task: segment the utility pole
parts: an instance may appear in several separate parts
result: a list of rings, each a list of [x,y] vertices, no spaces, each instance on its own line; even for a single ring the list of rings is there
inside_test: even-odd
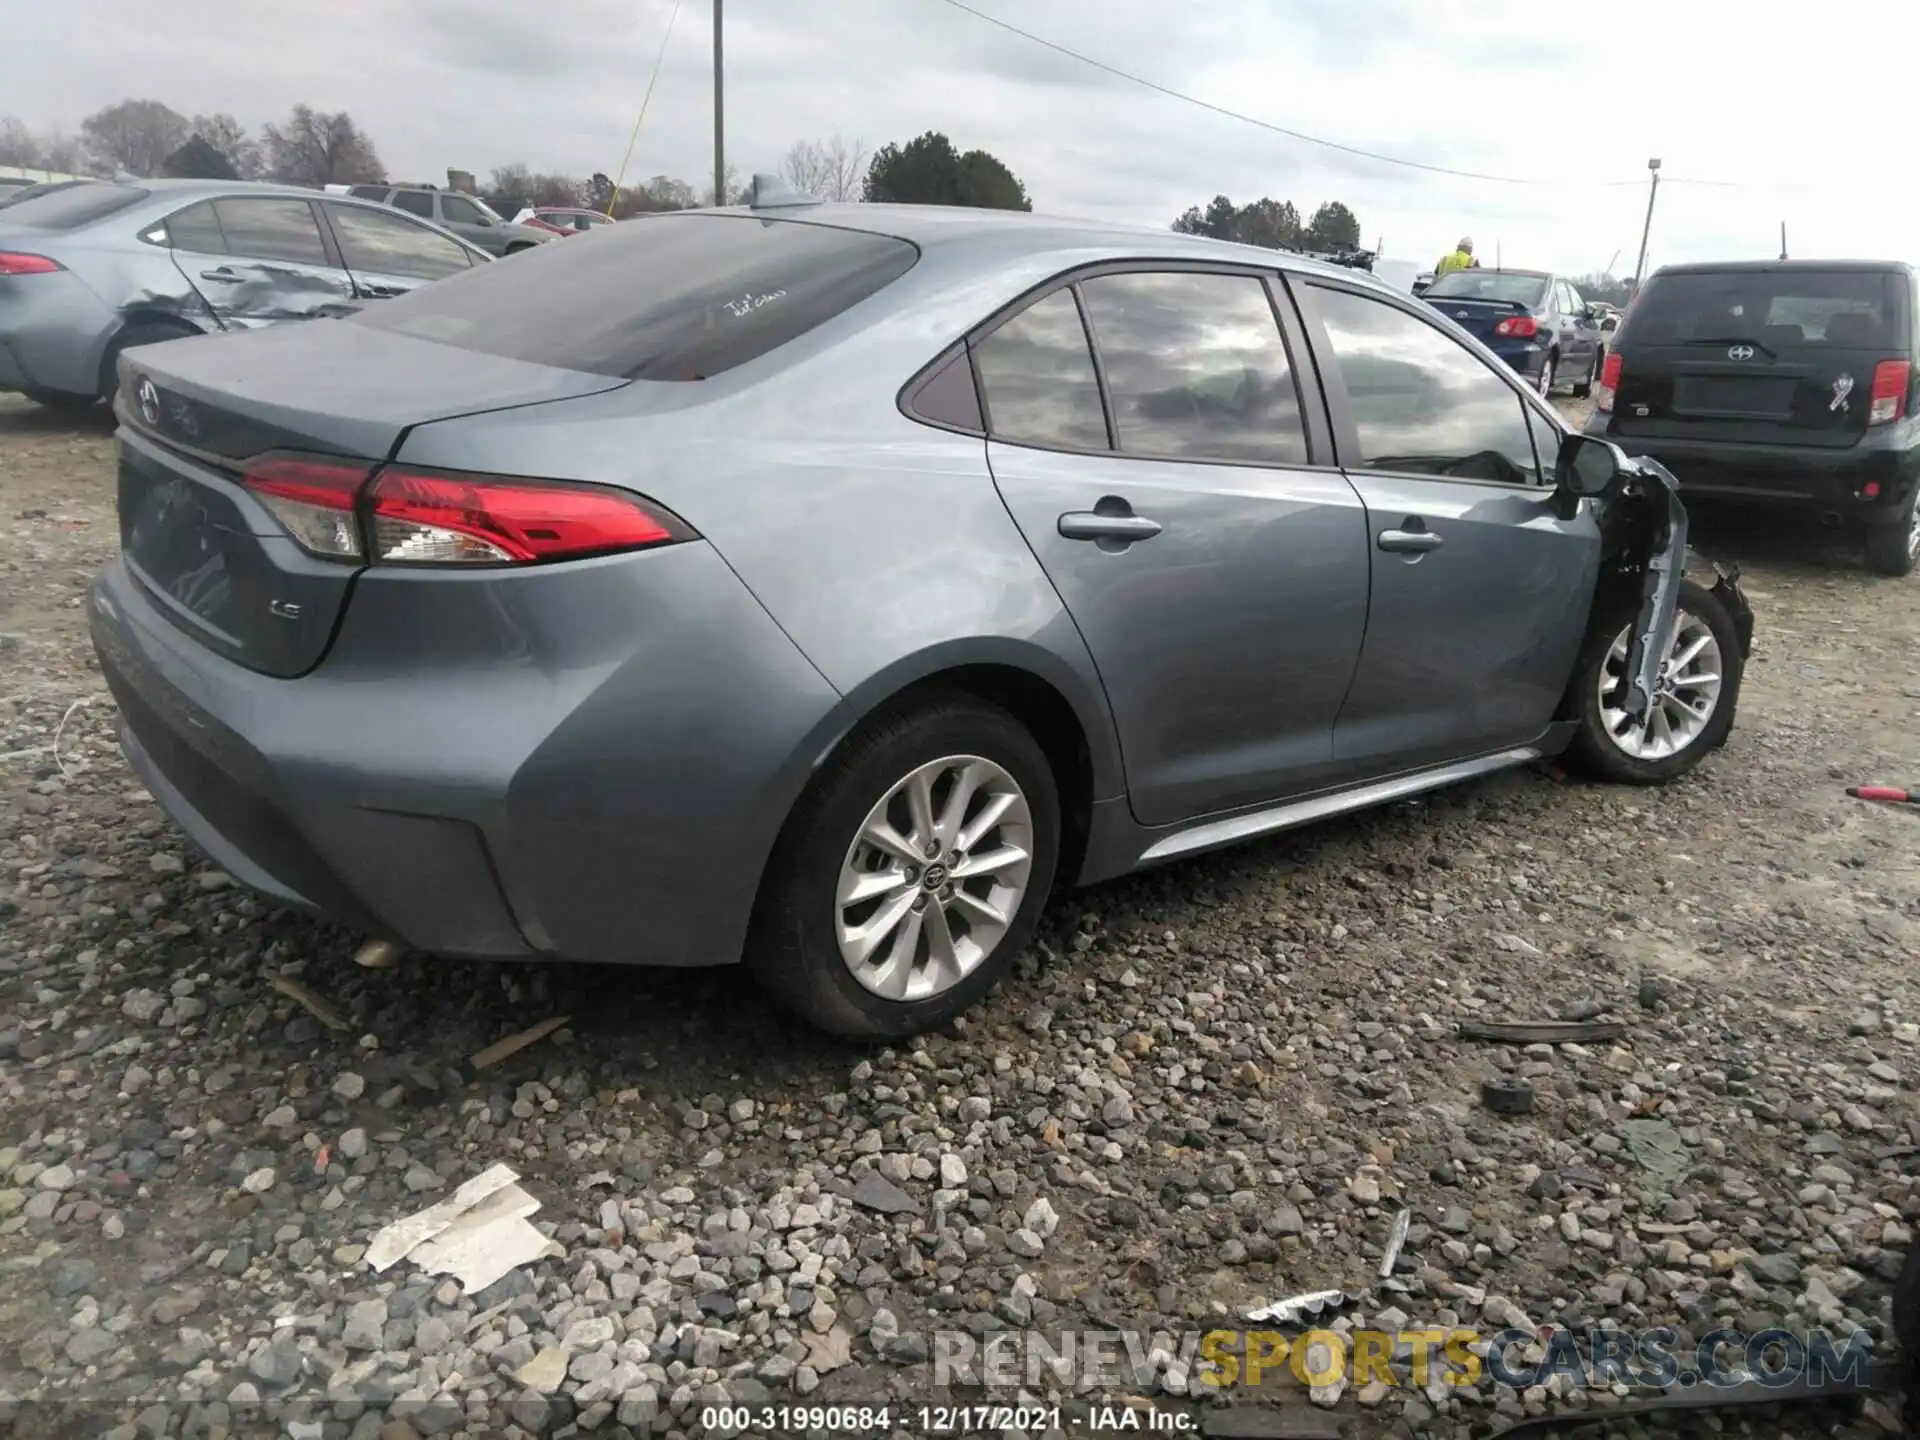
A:
[[[714,156],[714,204],[718,206],[727,204],[724,145],[723,34],[723,0],[712,0],[713,10],[713,104]]]
[[[1783,263],[1789,259],[1785,223],[1782,219],[1780,229],[1781,240],[1780,259]]]
[[[1636,296],[1642,282],[1655,200],[1657,193],[1661,160],[1652,157],[1648,162],[1651,179],[1649,199],[1643,230],[1643,236],[1631,294]]]

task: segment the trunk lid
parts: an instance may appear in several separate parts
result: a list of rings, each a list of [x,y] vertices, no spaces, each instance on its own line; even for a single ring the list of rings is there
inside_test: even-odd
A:
[[[1845,449],[1866,435],[1875,369],[1883,362],[1909,360],[1912,330],[1905,274],[1895,269],[1751,267],[1718,271],[1664,273],[1651,280],[1616,337],[1622,366],[1613,409],[1615,435],[1638,440],[1678,439]]]
[[[1518,301],[1437,297],[1429,293],[1423,298],[1437,311],[1453,320],[1470,334],[1485,342],[1495,339],[1495,329],[1501,321],[1532,313],[1530,306]]]
[[[124,357],[116,409],[122,424],[117,488],[122,550],[127,567],[172,622],[223,657],[267,674],[294,677],[312,668],[325,652],[359,566],[310,556],[241,481],[245,460],[269,452],[296,452],[363,462],[369,471],[388,458],[410,427],[432,421],[589,395],[626,384],[620,379],[511,360],[343,322],[325,321],[141,347]]]

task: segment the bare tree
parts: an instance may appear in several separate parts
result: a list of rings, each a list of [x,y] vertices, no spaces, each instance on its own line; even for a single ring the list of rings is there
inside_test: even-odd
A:
[[[101,110],[83,120],[81,128],[89,148],[102,163],[145,177],[159,174],[166,159],[186,140],[191,132],[186,118],[155,99],[128,99]]]
[[[41,148],[37,139],[21,120],[15,117],[0,117],[0,165],[36,169],[41,163]]]
[[[701,192],[702,198],[700,203],[707,206],[736,204],[742,203],[746,197],[746,188],[739,183],[737,172],[734,166],[727,165],[725,171],[725,198],[716,199],[714,190],[711,185]]]
[[[856,140],[850,147],[836,134],[827,141],[805,140],[795,142],[781,163],[779,173],[794,188],[823,201],[848,202],[861,200],[867,154],[865,146]]]
[[[268,176],[283,183],[317,186],[333,183],[379,182],[386,179],[386,171],[370,139],[363,134],[346,112],[321,113],[303,104],[294,106],[284,127],[268,124],[261,130]]]
[[[581,180],[556,173],[538,173],[530,176],[531,204],[537,207],[575,208],[582,204],[585,187]]]
[[[190,123],[192,132],[225,157],[241,179],[258,179],[264,171],[264,161],[258,141],[230,114],[220,112],[194,116]]]
[[[54,128],[42,134],[39,141],[42,168],[59,173],[78,174],[88,172],[91,167],[85,144],[80,138]]]

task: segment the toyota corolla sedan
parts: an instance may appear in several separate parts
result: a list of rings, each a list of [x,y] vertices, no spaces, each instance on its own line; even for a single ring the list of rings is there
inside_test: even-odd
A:
[[[905,1036],[976,1004],[1026,943],[1055,882],[1086,883],[1565,752],[1600,778],[1650,784],[1685,774],[1729,734],[1752,622],[1736,581],[1684,556],[1685,517],[1660,473],[1567,429],[1508,367],[1429,307],[1361,273],[1197,237],[962,208],[772,205],[652,216],[447,280],[337,322],[173,343],[124,355],[118,383],[120,554],[91,587],[91,626],[137,774],[206,854],[255,891],[422,953],[695,966],[740,962],[814,1023],[848,1036]]]
[[[1568,384],[1574,397],[1588,397],[1598,379],[1606,350],[1599,309],[1586,303],[1569,281],[1543,271],[1474,268],[1451,271],[1435,280],[1420,293],[1422,298],[1484,343],[1518,373],[1528,378],[1545,397],[1559,385]]]

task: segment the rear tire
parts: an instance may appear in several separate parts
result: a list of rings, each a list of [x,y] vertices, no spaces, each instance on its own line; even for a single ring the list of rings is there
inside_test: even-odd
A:
[[[1589,398],[1601,371],[1603,350],[1597,350],[1586,378],[1572,385],[1571,391],[1572,397],[1582,399]]]
[[[60,391],[31,389],[23,392],[34,402],[45,408],[67,413],[80,413],[91,409],[99,403],[99,396]]]
[[[1865,539],[1865,554],[1868,565],[1875,573],[1891,577],[1902,577],[1911,573],[1920,561],[1920,484],[1916,484],[1906,503],[1899,522],[1874,527],[1867,531]]]
[[[1543,360],[1537,383],[1539,395],[1544,399],[1550,398],[1556,382],[1557,352],[1550,352]]]
[[[1725,607],[1711,591],[1691,581],[1681,581],[1674,644],[1660,673],[1669,684],[1656,699],[1656,724],[1650,728],[1635,723],[1617,703],[1624,690],[1624,645],[1638,610],[1613,610],[1591,626],[1570,682],[1570,716],[1579,726],[1566,757],[1575,767],[1594,778],[1621,784],[1664,784],[1691,771],[1707,753],[1724,743],[1735,718],[1743,667],[1737,632]]]
[[[748,964],[765,987],[784,1005],[823,1030],[855,1040],[898,1040],[945,1023],[975,1005],[1003,975],[1031,937],[1053,882],[1061,828],[1057,787],[1044,753],[1026,728],[1000,708],[957,694],[895,709],[872,719],[844,743],[815,779],[786,827],[764,880],[748,947]],[[885,830],[889,843],[877,846],[865,838]]]
[[[520,242],[506,247],[504,254],[509,256],[536,248],[533,242]]]
[[[140,346],[196,336],[203,332],[185,323],[150,322],[127,325],[111,341],[103,358],[99,384],[99,398],[111,402],[118,385],[117,364],[120,355],[127,350]]]

